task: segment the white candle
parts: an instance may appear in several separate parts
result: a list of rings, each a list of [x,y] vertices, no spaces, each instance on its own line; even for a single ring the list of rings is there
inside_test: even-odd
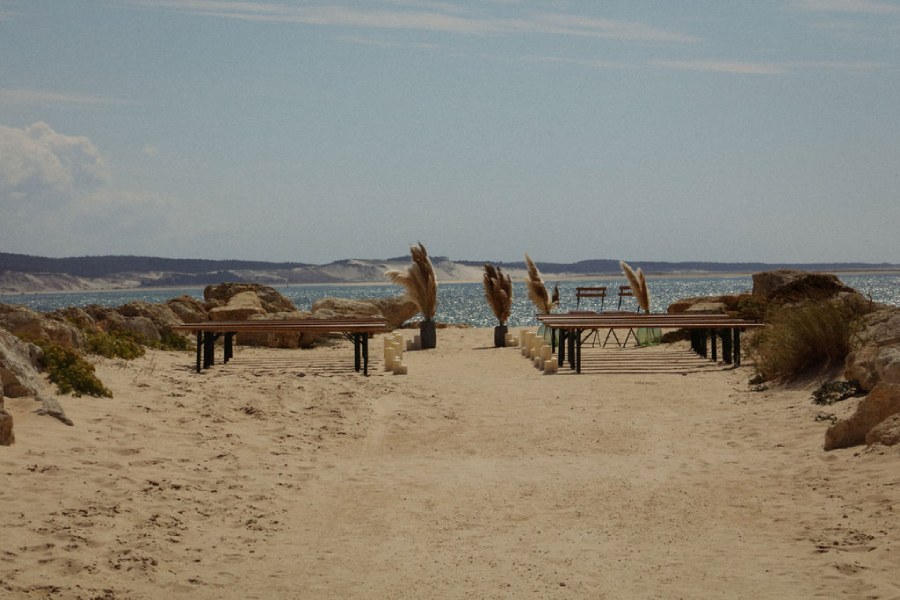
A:
[[[398,361],[395,364],[393,368],[393,375],[405,375],[408,373],[408,369],[406,365]]]

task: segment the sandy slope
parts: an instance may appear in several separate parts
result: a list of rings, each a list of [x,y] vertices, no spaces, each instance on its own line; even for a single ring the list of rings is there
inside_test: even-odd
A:
[[[312,351],[239,349],[234,362],[199,375],[191,371],[192,355],[153,351],[136,362],[102,361],[97,371],[115,394],[115,399],[62,399],[75,428],[32,414],[33,399],[7,400],[16,420],[17,445],[0,449],[0,596],[14,598],[900,598],[900,467],[897,450],[822,452],[824,428],[806,391],[750,392],[747,371],[716,368],[673,350],[639,350],[614,364],[622,352],[589,350],[586,374],[542,376],[515,349],[493,349],[490,329],[439,329],[437,350],[406,353],[409,376],[384,374],[379,356],[368,379],[352,372],[351,348],[345,342]]]

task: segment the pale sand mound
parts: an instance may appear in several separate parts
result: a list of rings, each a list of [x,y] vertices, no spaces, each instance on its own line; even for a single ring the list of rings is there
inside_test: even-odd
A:
[[[540,375],[516,349],[494,349],[491,329],[439,330],[437,350],[406,353],[409,376],[385,375],[379,355],[368,379],[353,372],[350,343],[309,351],[238,348],[234,362],[197,375],[191,354],[152,352],[135,362],[103,361],[97,370],[116,398],[62,398],[74,428],[31,412],[37,404],[29,399],[6,400],[15,418],[17,445],[0,449],[0,596],[7,598],[887,598],[900,596],[900,469],[897,452],[821,451],[826,423],[816,422],[808,390],[753,393],[747,389],[748,369],[711,368],[675,352],[684,369],[662,373],[661,348],[616,362],[620,351],[587,349],[585,374]]]

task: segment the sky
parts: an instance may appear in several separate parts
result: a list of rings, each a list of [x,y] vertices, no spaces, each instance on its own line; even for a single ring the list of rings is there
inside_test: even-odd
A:
[[[900,0],[269,0],[0,0],[0,251],[45,256],[124,255],[326,263],[347,258],[379,259],[406,255],[411,244],[422,242],[431,255],[463,260],[568,262],[592,259],[738,262],[900,262]]]

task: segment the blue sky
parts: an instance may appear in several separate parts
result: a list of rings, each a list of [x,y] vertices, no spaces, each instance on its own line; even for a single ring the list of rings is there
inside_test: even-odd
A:
[[[308,0],[304,1],[150,0],[0,0],[0,251],[55,256],[126,254],[219,259],[231,258],[322,263],[344,258],[384,258],[406,254],[410,244],[421,241],[433,256],[475,260],[521,260],[525,252],[538,261],[570,262],[587,259],[801,262],[900,262],[900,0],[617,1],[585,0]]]

